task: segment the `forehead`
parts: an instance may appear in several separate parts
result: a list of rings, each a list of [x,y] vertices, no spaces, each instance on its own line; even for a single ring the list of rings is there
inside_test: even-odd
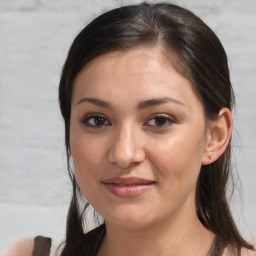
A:
[[[74,100],[78,100],[79,97],[85,96],[105,98],[109,98],[115,100],[119,98],[125,98],[129,97],[131,99],[144,100],[148,98],[167,96],[181,98],[183,97],[187,104],[189,105],[192,97],[196,100],[196,96],[193,91],[190,81],[180,74],[176,70],[172,65],[170,59],[166,57],[161,49],[157,47],[150,48],[144,47],[138,47],[125,51],[115,51],[99,56],[91,61],[81,70],[76,79],[74,85],[73,96]]]
[[[106,73],[112,71],[114,76],[118,72],[120,76],[124,71],[126,76],[133,76],[139,75],[141,76],[145,74],[149,75],[153,75],[158,72],[160,67],[172,66],[170,60],[165,57],[160,48],[154,47],[150,48],[146,47],[136,47],[128,50],[118,51],[113,51],[99,56],[95,58],[85,65],[85,66],[79,73],[76,80],[78,80],[82,73],[87,75],[88,77],[92,78],[91,75],[97,75]]]

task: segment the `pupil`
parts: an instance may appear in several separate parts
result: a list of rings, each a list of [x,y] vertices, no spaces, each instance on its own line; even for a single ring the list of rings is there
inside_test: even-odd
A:
[[[105,121],[104,118],[100,117],[95,117],[95,124],[98,125],[103,125]]]
[[[162,117],[157,117],[155,121],[156,121],[156,125],[160,126],[165,124],[166,123],[166,119]]]

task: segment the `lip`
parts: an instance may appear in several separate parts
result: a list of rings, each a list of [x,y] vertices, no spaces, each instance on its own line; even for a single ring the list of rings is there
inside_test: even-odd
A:
[[[111,193],[119,197],[123,197],[125,198],[138,196],[150,189],[155,183],[154,181],[148,180],[142,178],[134,177],[125,178],[119,177],[114,177],[116,178],[112,178],[105,180],[102,182],[106,189]]]

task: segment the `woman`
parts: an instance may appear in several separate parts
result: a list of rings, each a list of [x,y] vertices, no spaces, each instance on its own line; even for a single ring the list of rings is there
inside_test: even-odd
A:
[[[246,242],[240,234],[233,220],[226,197],[227,186],[230,176],[230,156],[232,124],[231,110],[233,103],[233,93],[230,81],[226,54],[219,40],[209,27],[191,12],[175,5],[142,3],[142,4],[117,8],[98,17],[82,30],[73,42],[63,69],[59,89],[60,108],[65,122],[65,135],[69,174],[73,184],[73,195],[69,211],[67,223],[66,240],[59,252],[61,256],[80,255],[110,256],[121,255],[176,255],[254,255],[253,246]],[[104,223],[86,234],[84,229],[86,204],[84,198],[104,219]]]

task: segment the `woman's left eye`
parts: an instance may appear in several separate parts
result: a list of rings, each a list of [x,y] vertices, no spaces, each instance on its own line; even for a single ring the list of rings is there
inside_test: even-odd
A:
[[[166,115],[160,114],[162,115],[157,115],[155,116],[145,123],[146,126],[160,127],[161,128],[172,125],[174,122],[174,120],[167,115]]]

